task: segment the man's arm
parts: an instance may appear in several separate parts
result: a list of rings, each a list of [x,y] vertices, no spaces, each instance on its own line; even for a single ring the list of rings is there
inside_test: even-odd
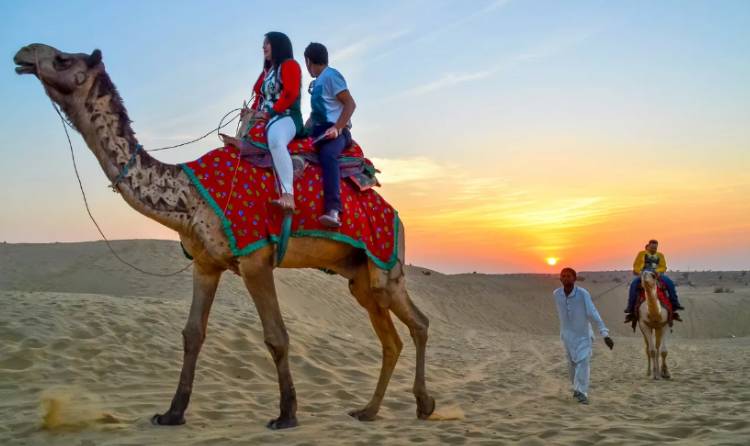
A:
[[[356,104],[352,96],[348,90],[344,90],[337,94],[336,97],[343,105],[343,109],[341,114],[339,118],[335,124],[336,128],[340,131],[346,127],[352,116],[356,108]]]
[[[633,268],[633,273],[636,275],[640,275],[645,265],[645,251],[641,251],[637,256],[634,261]]]
[[[605,344],[607,345],[610,350],[613,349],[614,344],[613,340],[609,336],[609,331],[605,325],[594,304],[589,293],[585,291],[584,298],[585,306],[588,320],[593,323],[597,325],[600,334],[604,339]]]
[[[665,258],[664,254],[660,253],[659,252],[660,260],[659,265],[656,269],[657,274],[662,274],[666,272],[667,268],[666,258]]]

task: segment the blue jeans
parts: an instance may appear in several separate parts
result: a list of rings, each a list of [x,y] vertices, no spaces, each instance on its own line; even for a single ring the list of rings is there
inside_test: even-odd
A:
[[[345,128],[340,133],[338,137],[334,139],[324,139],[316,143],[320,165],[322,170],[324,193],[324,203],[325,213],[334,210],[341,212],[342,208],[340,194],[340,173],[339,158],[344,149],[351,145],[352,141],[350,131]],[[314,125],[311,134],[313,138],[320,136],[329,128],[335,124],[332,123]]]
[[[630,285],[629,294],[628,305],[625,312],[631,313],[634,312],[638,296],[638,289],[641,283],[641,276],[634,278]],[[668,293],[667,293],[673,308],[676,308],[679,304],[678,296],[674,282],[666,275],[663,274],[659,276],[665,285],[666,285]]]

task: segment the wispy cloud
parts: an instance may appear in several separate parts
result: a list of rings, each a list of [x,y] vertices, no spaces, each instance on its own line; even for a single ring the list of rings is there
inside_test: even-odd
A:
[[[494,73],[494,70],[484,70],[471,73],[446,73],[440,78],[426,84],[421,85],[406,91],[402,93],[402,96],[415,96],[424,94],[458,84],[464,83],[481,79],[488,77]]]
[[[458,28],[469,23],[474,20],[501,8],[509,4],[511,0],[494,0],[475,10],[464,16],[438,26],[434,28],[430,31],[424,34],[419,38],[415,40],[415,43],[422,43],[432,41],[450,31]],[[467,1],[466,5],[477,6],[475,2],[468,3]]]
[[[547,40],[522,52],[515,55],[500,63],[468,73],[445,73],[440,77],[432,81],[407,89],[385,99],[386,101],[406,97],[422,95],[454,85],[471,82],[491,77],[519,65],[552,56],[577,45],[585,41],[600,31],[596,30],[579,30],[566,35]]]
[[[352,42],[337,50],[332,54],[331,59],[336,61],[336,63],[354,59],[362,56],[374,49],[385,46],[389,43],[407,35],[410,33],[410,29],[401,29],[383,33],[375,34],[364,37],[356,41]]]

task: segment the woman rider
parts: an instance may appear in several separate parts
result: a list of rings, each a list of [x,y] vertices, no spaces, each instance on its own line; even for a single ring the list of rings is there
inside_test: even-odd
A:
[[[287,146],[297,136],[302,136],[303,126],[300,106],[301,88],[301,68],[293,58],[292,44],[288,36],[280,32],[267,32],[263,44],[264,68],[253,88],[255,99],[251,107],[252,118],[267,120],[266,129],[268,145],[279,181],[281,196],[274,203],[286,211],[294,210],[293,171],[292,161]]]

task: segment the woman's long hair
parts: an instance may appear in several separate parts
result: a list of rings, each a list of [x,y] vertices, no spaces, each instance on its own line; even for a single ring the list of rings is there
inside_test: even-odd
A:
[[[271,47],[271,61],[265,60],[264,58],[264,68],[268,69],[272,67],[277,68],[285,61],[289,59],[293,59],[293,50],[291,41],[286,34],[279,32],[272,31],[265,34],[265,38],[267,38]]]

